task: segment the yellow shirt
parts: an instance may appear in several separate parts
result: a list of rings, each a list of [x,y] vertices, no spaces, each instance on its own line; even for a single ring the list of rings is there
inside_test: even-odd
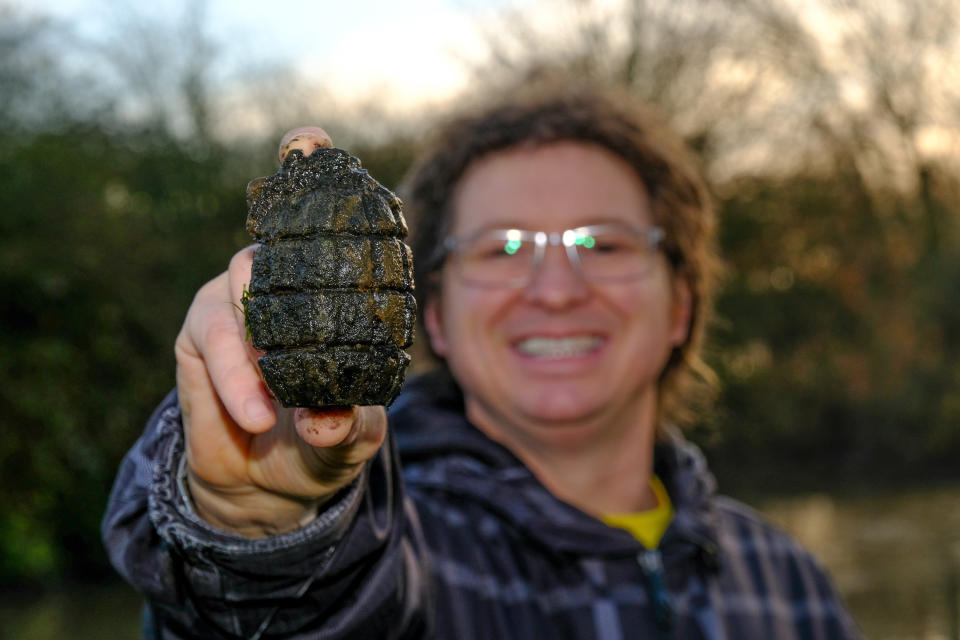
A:
[[[652,475],[650,479],[650,486],[657,500],[657,504],[653,509],[637,512],[604,514],[601,520],[610,526],[624,529],[630,533],[648,549],[656,549],[673,516],[673,508],[668,494],[662,483],[656,475]]]

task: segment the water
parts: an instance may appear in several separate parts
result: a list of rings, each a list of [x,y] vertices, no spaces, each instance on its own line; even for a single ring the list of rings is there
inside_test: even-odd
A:
[[[827,568],[866,636],[874,640],[960,640],[958,614],[960,600],[960,488],[920,491],[907,491],[892,495],[839,500],[821,494],[768,502],[761,509],[772,520],[795,535],[803,544],[813,551]]]
[[[40,597],[6,595],[0,602],[0,638],[12,640],[59,640],[67,638],[74,640],[133,640],[139,637],[140,628],[139,619],[142,601],[138,594],[124,584],[117,582],[107,584],[79,586],[54,590]]]
[[[960,487],[951,489],[905,491],[892,495],[840,499],[818,494],[767,501],[758,505],[764,514],[811,549],[826,566],[866,637],[875,640],[959,640],[960,576]],[[39,598],[0,599],[0,638],[27,640],[105,640],[138,638],[141,599],[124,585],[113,583],[56,591]]]

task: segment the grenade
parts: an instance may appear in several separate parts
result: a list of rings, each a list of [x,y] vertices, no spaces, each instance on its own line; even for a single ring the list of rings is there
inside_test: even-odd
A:
[[[298,148],[287,153],[277,174],[253,180],[247,187],[248,216],[246,229],[261,246],[254,252],[251,281],[243,300],[247,328],[254,347],[265,352],[258,361],[265,382],[279,402],[286,407],[321,407],[351,405],[389,405],[399,392],[410,357],[404,350],[412,344],[416,307],[413,291],[412,253],[403,240],[407,232],[399,198],[372,178],[356,158],[337,148],[319,148],[306,157]]]

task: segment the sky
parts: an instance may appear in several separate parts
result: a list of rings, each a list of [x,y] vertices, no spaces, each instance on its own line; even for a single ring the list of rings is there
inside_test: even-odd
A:
[[[395,99],[407,105],[454,94],[467,80],[465,60],[474,59],[482,49],[479,24],[495,18],[505,7],[531,5],[531,0],[207,0],[206,22],[211,36],[222,45],[226,57],[253,57],[261,61],[275,61],[294,65],[305,77],[318,79],[337,90],[345,99],[370,93],[372,89],[387,88]],[[94,38],[115,26],[125,6],[135,6],[138,14],[167,21],[177,20],[188,0],[154,0],[149,3],[136,0],[6,0],[22,12],[51,15],[69,22],[78,32]]]
[[[144,20],[172,26],[182,25],[185,7],[204,5],[207,11],[202,21],[211,39],[217,44],[216,73],[245,68],[251,61],[267,68],[272,63],[295,70],[308,87],[319,87],[334,94],[338,105],[370,102],[372,98],[388,103],[389,111],[400,116],[417,113],[424,104],[435,104],[458,94],[471,78],[469,62],[482,60],[487,50],[482,37],[485,30],[504,28],[506,11],[514,9],[531,18],[539,34],[562,32],[571,8],[579,6],[578,2],[554,0],[0,0],[0,6],[13,5],[22,13],[51,15],[69,25],[80,35],[94,41],[108,33],[115,38],[121,25],[130,24],[130,11]],[[789,0],[790,4],[803,8],[801,15],[811,23],[830,59],[840,45],[838,24],[823,13],[828,4]],[[920,149],[939,154],[956,148],[956,135],[932,124],[921,131]],[[849,85],[851,102],[856,104],[857,75],[841,69],[840,76]],[[590,0],[591,9],[617,7],[622,0]],[[97,61],[75,60],[72,64],[86,70]],[[231,103],[246,105],[241,94]],[[255,127],[254,118],[248,115],[246,121]]]

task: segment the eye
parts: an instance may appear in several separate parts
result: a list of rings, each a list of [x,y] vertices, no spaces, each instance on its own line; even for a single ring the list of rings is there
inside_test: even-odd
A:
[[[576,246],[585,248],[586,249],[592,249],[596,246],[597,242],[595,236],[589,234],[577,235],[574,243]]]
[[[628,231],[605,230],[595,233],[585,233],[579,236],[575,243],[580,252],[589,255],[631,255],[643,252],[640,237]]]
[[[600,233],[585,235],[578,239],[577,245],[592,253],[612,253],[630,250],[630,239],[614,233]]]
[[[631,251],[634,244],[629,237],[622,236],[614,234],[604,234],[591,237],[593,250],[599,252],[608,253],[626,251]]]
[[[475,260],[490,261],[508,258],[512,256],[521,255],[528,252],[533,245],[524,238],[522,231],[512,230],[496,231],[480,236],[471,241],[465,251],[466,255]]]
[[[503,252],[510,255],[514,255],[519,251],[523,244],[521,240],[517,239],[508,239],[503,247]]]

